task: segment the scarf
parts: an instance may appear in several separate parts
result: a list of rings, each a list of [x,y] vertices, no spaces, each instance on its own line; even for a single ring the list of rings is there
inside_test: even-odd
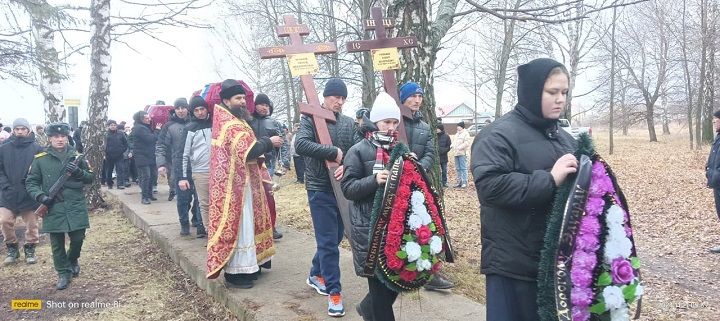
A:
[[[376,147],[376,157],[375,164],[382,164],[385,168],[385,166],[389,161],[389,153],[397,142],[398,133],[392,130],[387,132],[375,131],[369,134],[370,140]]]

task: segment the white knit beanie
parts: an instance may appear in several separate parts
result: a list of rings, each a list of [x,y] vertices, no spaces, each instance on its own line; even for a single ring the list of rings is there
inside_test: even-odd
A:
[[[373,104],[372,108],[370,112],[370,120],[374,123],[387,119],[395,119],[399,121],[401,120],[401,113],[399,108],[395,100],[388,94],[384,92],[380,92],[376,98]]]

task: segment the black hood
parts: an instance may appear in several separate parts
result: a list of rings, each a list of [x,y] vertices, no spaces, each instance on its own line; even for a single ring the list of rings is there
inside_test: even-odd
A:
[[[545,83],[550,72],[553,68],[560,67],[564,67],[564,65],[552,59],[546,58],[540,58],[531,61],[518,67],[518,85],[517,92],[518,102],[516,108],[521,114],[525,120],[533,126],[541,129],[545,129],[556,125],[557,120],[545,119],[542,115],[542,93]]]
[[[136,124],[142,123],[142,121],[144,117],[147,113],[148,112],[142,111],[138,111],[133,115],[133,119]]]

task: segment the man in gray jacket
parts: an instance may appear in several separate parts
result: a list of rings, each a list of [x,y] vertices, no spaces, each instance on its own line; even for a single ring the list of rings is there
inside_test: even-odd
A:
[[[201,224],[197,224],[197,238],[208,236],[204,227],[208,224],[210,154],[212,136],[211,132],[212,124],[212,120],[209,116],[207,105],[204,99],[198,96],[193,96],[190,102],[190,110],[192,114],[192,120],[185,126],[185,137],[182,156],[181,167],[178,178],[178,186],[181,191],[185,191],[194,192],[200,206]]]

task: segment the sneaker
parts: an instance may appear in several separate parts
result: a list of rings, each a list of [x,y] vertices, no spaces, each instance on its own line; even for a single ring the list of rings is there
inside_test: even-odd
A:
[[[345,312],[342,300],[342,295],[339,293],[333,293],[328,296],[328,315],[334,317],[341,317],[345,315]]]
[[[143,198],[141,202],[142,204],[147,205],[151,204],[151,203],[150,199],[146,198]]]
[[[460,187],[462,188],[466,188],[467,186],[467,184],[463,183]]]
[[[717,247],[715,247],[708,250],[712,253],[720,254],[720,246],[719,246]]]
[[[152,196],[148,199],[152,201],[157,201],[158,199],[156,197]]]
[[[316,290],[318,294],[324,295],[328,295],[324,280],[322,277],[318,276],[311,276],[306,280],[306,284],[310,286]]]

